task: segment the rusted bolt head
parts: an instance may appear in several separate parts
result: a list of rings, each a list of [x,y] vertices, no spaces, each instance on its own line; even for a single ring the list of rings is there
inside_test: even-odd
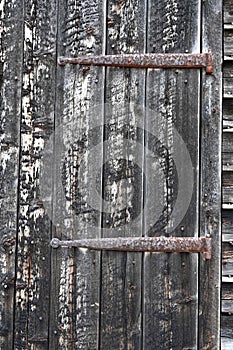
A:
[[[94,30],[93,29],[91,27],[87,28],[87,32],[86,30],[87,34],[91,34],[93,31]]]

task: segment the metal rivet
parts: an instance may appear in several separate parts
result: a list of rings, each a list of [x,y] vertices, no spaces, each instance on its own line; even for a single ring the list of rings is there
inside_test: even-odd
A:
[[[188,82],[187,78],[185,81],[184,79],[184,83],[187,84]]]
[[[14,79],[15,79],[16,82],[18,79],[18,77],[16,75]]]
[[[55,336],[57,333],[56,329],[54,332]]]
[[[7,289],[8,287],[7,283],[6,285],[5,283],[4,288]]]
[[[185,265],[185,263],[183,261],[182,264],[183,268]]]
[[[45,257],[42,257],[43,262],[45,259]]]
[[[181,226],[180,229],[182,231],[184,231],[184,226]]]
[[[34,244],[34,241],[32,239],[31,244]]]
[[[87,30],[88,35],[89,34],[93,32],[93,30],[90,26]]]
[[[42,315],[41,317],[40,315],[39,320],[42,321],[43,319]]]
[[[47,75],[46,73],[45,78],[48,79],[49,77],[48,73]]]

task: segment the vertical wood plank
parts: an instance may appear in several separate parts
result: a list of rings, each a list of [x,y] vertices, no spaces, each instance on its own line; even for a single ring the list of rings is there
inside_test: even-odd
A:
[[[92,187],[99,187],[101,191],[101,177],[97,175],[95,160],[95,147],[100,146],[100,159],[102,155],[103,127],[97,123],[103,124],[103,96],[104,72],[102,68],[90,67],[67,66],[58,68],[57,75],[56,115],[54,150],[54,188],[53,223],[55,227],[54,236],[64,239],[96,238],[100,237],[101,199],[101,193],[96,205],[92,205]],[[99,266],[100,253],[78,249],[61,249],[53,251],[52,266],[51,311],[50,332],[50,349],[97,349],[98,345],[100,264]],[[71,56],[93,54],[97,55],[104,53],[105,34],[104,29],[105,18],[103,1],[79,1],[69,0],[59,2],[58,23],[58,56],[66,55]]]
[[[18,171],[20,139],[19,138],[20,123],[21,103],[21,85],[23,44],[23,24],[22,20],[23,14],[23,10],[22,1],[0,1],[0,24],[1,28],[0,33],[0,186],[1,190],[0,197],[0,230],[1,234],[0,241],[0,349],[5,350],[12,349],[13,339],[14,287],[15,275],[15,247],[17,232]]]
[[[144,116],[143,111],[144,104],[145,74],[143,70],[108,68],[106,74],[106,102],[111,107],[105,112],[104,154],[103,197],[105,201],[103,205],[103,237],[142,236],[142,219],[136,220],[142,214],[143,204],[143,155],[144,141],[142,128],[136,128],[139,123],[138,117],[143,120]],[[137,253],[103,252],[102,257],[101,313],[100,334],[100,349],[141,349],[141,254]],[[135,0],[123,1],[108,0],[107,54],[134,53],[143,53],[145,49],[145,28],[146,2]]]
[[[54,86],[56,47],[56,1],[46,2],[42,0],[25,0],[24,5],[24,58],[22,62],[23,66],[23,86],[22,103],[21,136],[20,170],[19,183],[19,198],[17,264],[15,319],[15,349],[48,349],[48,336],[50,263],[49,245],[50,237],[50,221],[43,206],[40,190],[40,171],[42,163],[42,154],[46,141],[53,130],[54,108]],[[46,196],[52,196],[50,191]]]
[[[200,308],[199,312],[200,316],[200,342],[199,347],[203,349],[220,349],[219,335],[220,329],[220,274],[221,242],[220,228],[221,222],[221,140],[222,92],[222,75],[221,71],[222,53],[222,2],[215,0],[210,2],[204,2],[202,10],[203,25],[202,30],[202,42],[203,52],[210,50],[214,53],[215,67],[214,73],[211,77],[203,74],[202,81],[202,94],[203,98],[202,105],[201,134],[202,143],[201,148],[201,166],[200,223],[200,231],[201,235],[209,234],[213,240],[213,254],[211,260],[207,262],[200,259]]]
[[[185,70],[148,70],[147,81],[147,94],[146,101],[147,107],[154,112],[147,113],[147,122],[150,126],[146,141],[147,149],[152,150],[157,157],[157,162],[164,175],[157,179],[157,198],[155,208],[149,208],[145,216],[145,227],[149,227],[150,212],[160,213],[159,218],[144,234],[150,236],[198,236],[198,208],[199,174],[198,170],[199,160],[199,107],[200,71]],[[143,348],[149,350],[160,348],[169,349],[197,348],[197,312],[198,304],[197,295],[198,273],[198,257],[193,254],[162,254],[145,254],[144,263],[144,299],[143,334]],[[148,15],[148,52],[200,52],[200,37],[199,33],[200,9],[197,1],[183,1],[149,2]],[[188,170],[187,156],[183,146],[177,158],[175,154],[178,146],[174,130],[180,134],[191,158],[192,164]],[[187,199],[187,189],[193,186],[192,197],[189,206],[183,213],[181,209]],[[145,168],[146,177],[149,181],[148,167],[153,160],[146,152]],[[189,171],[193,172],[193,179],[188,183],[181,179],[188,178]],[[152,136],[156,131],[159,141]],[[180,218],[179,224],[175,226],[176,218]],[[148,181],[146,188],[150,185]],[[157,210],[160,204],[161,209]]]

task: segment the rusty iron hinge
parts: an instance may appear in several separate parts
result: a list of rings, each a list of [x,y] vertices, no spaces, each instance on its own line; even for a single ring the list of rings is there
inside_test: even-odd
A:
[[[163,54],[159,53],[137,54],[130,54],[108,55],[91,56],[69,57],[59,57],[58,61],[59,65],[74,64],[84,65],[105,66],[137,68],[201,68],[206,67],[206,74],[212,74],[214,67],[214,61],[213,54],[210,52],[206,53],[183,53]]]
[[[127,237],[111,238],[91,239],[69,240],[60,240],[57,238],[53,238],[50,243],[53,248],[64,247],[72,247],[85,248],[93,250],[127,251],[136,252],[166,252],[170,253],[174,252],[199,253],[204,253],[205,260],[211,259],[212,249],[212,239],[208,237],[201,237],[197,238],[193,237],[167,237],[162,236],[158,237]]]

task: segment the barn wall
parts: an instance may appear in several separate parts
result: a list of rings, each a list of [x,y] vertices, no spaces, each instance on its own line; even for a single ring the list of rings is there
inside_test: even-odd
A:
[[[233,262],[233,181],[233,0],[224,0],[224,52],[223,75],[223,85],[224,89],[223,96],[223,187],[222,210],[222,220],[223,224],[222,229],[222,304],[222,315],[221,319],[222,337],[222,349],[233,349]]]

